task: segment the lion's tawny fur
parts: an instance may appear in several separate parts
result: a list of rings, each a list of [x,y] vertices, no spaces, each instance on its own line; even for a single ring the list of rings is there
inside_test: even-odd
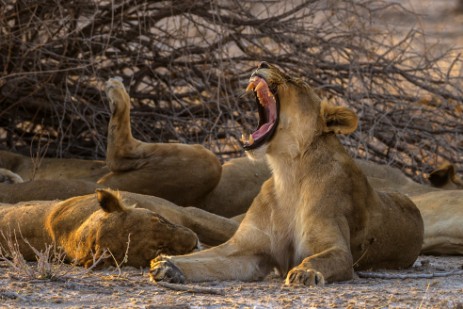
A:
[[[130,122],[130,98],[122,83],[116,79],[109,79],[106,85],[106,92],[110,103],[111,117],[108,129],[108,140],[106,158],[106,163],[111,173],[99,179],[98,183],[103,185],[122,190],[161,197],[180,205],[191,205],[212,190],[219,181],[221,173],[221,164],[213,153],[200,145],[189,145],[177,143],[147,143],[139,141],[132,136]]]
[[[38,250],[43,250],[47,244],[54,244],[56,248],[61,248],[65,254],[68,261],[72,261],[79,265],[91,266],[106,249],[110,255],[102,261],[106,264],[122,263],[126,254],[128,259],[124,265],[139,267],[146,267],[152,258],[162,253],[167,254],[179,254],[191,252],[197,247],[198,239],[195,233],[186,227],[171,223],[158,214],[148,209],[126,206],[117,193],[108,190],[98,189],[97,194],[75,197],[61,202],[51,201],[42,202],[38,201],[0,206],[0,244],[3,248],[7,248],[6,242],[10,239],[17,241],[20,251],[26,260],[35,260],[35,255],[31,246]]]
[[[77,179],[87,181],[95,182],[101,177],[109,172],[104,161],[98,160],[69,159],[47,158],[34,156],[30,157],[4,150],[0,150],[0,167],[8,170],[19,175],[24,181],[48,179],[48,180],[63,179]]]
[[[421,211],[425,226],[424,233],[424,238],[421,254],[444,255],[463,255],[463,190],[449,190],[447,191],[433,191],[423,194],[411,197],[412,200]]]
[[[352,279],[354,269],[385,268],[405,268],[412,265],[420,252],[423,236],[423,223],[419,210],[407,197],[398,193],[377,193],[371,187],[366,178],[342,146],[334,133],[338,132],[347,134],[355,130],[357,119],[354,113],[344,107],[330,108],[328,113],[322,113],[321,101],[310,87],[299,80],[292,78],[266,63],[255,72],[275,90],[280,103],[279,123],[274,135],[268,142],[256,150],[253,155],[265,153],[273,174],[265,183],[246,214],[235,235],[227,243],[204,251],[182,256],[160,257],[151,263],[151,278],[155,280],[188,281],[221,280],[256,280],[264,277],[275,266],[286,278],[286,284],[322,285],[322,283]]]

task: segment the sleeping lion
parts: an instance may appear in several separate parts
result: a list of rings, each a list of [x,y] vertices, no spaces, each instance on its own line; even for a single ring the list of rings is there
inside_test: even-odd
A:
[[[48,244],[63,249],[67,261],[90,268],[99,258],[106,265],[113,265],[121,262],[127,257],[126,265],[137,267],[147,267],[151,259],[162,253],[167,254],[182,254],[190,252],[197,248],[199,243],[197,235],[191,230],[181,225],[173,224],[155,212],[148,209],[137,207],[133,204],[125,205],[121,198],[119,193],[104,189],[98,189],[96,194],[75,197],[61,202],[51,201],[36,201],[13,204],[0,204],[0,253],[7,256],[12,255],[10,243],[17,243],[17,249],[26,260],[36,260],[34,249],[42,252]],[[129,196],[126,200],[131,201]]]
[[[173,282],[223,280],[260,280],[275,268],[284,276],[286,285],[322,286],[326,282],[348,280],[352,278],[354,269],[388,268],[396,269],[410,267],[419,255],[423,239],[423,223],[419,210],[407,197],[399,193],[384,193],[374,191],[363,174],[338,140],[335,134],[348,134],[356,130],[358,119],[350,109],[322,102],[310,87],[301,80],[285,74],[274,66],[263,61],[253,73],[247,90],[255,93],[260,120],[257,130],[244,140],[244,149],[253,157],[265,156],[272,170],[272,176],[263,185],[233,237],[225,243],[207,250],[179,256],[160,256],[151,262],[150,278],[154,281],[168,281]]]

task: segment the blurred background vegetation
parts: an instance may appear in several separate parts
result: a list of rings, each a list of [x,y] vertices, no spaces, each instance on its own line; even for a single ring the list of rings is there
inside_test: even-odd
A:
[[[398,167],[418,181],[439,164],[448,161],[460,168],[463,162],[462,87],[462,62],[459,50],[438,42],[430,42],[420,26],[421,16],[392,1],[372,0],[345,1],[323,0],[264,1],[244,0],[207,1],[89,0],[64,1],[52,0],[0,0],[0,147],[28,155],[104,159],[109,110],[103,89],[104,81],[113,76],[121,76],[132,98],[132,126],[135,137],[148,142],[200,143],[213,151],[223,160],[243,154],[239,140],[241,133],[251,131],[257,123],[254,99],[243,94],[250,74],[259,62],[264,60],[279,65],[283,70],[302,77],[322,95],[354,109],[360,117],[360,127],[353,135],[340,138],[353,156]],[[396,22],[404,20],[411,26],[396,27]]]

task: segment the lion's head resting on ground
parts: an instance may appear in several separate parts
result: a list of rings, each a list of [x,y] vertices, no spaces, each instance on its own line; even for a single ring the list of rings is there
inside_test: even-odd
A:
[[[97,189],[95,199],[91,195],[72,198],[55,207],[46,220],[46,227],[54,242],[63,248],[70,259],[74,260],[80,265],[89,266],[107,249],[114,257],[109,257],[104,261],[113,264],[122,262],[126,253],[129,265],[139,267],[147,266],[151,258],[160,254],[178,254],[190,252],[198,246],[198,239],[192,231],[182,226],[172,224],[159,215],[149,210],[125,205],[118,192],[101,189]],[[90,212],[83,218],[80,214],[85,206],[99,204],[100,209]]]
[[[43,250],[47,244],[53,244],[57,247],[61,247],[68,261],[72,261],[79,265],[90,266],[101,257],[102,265],[127,265],[137,267],[147,267],[150,260],[160,254],[182,254],[190,252],[198,246],[198,239],[195,233],[185,227],[171,223],[153,211],[148,209],[125,205],[118,192],[105,189],[97,189],[96,194],[92,194],[75,197],[60,202],[52,201],[36,201],[14,204],[0,204],[0,248],[7,246],[7,239],[1,235],[22,235],[17,237],[19,250],[26,260],[35,260],[35,254],[31,246],[38,250]],[[102,257],[103,252],[108,253]],[[26,240],[32,245],[27,245]]]

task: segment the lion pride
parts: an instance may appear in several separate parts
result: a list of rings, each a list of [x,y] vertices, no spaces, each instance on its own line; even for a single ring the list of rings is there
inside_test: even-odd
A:
[[[311,88],[301,80],[285,74],[274,66],[263,62],[253,73],[247,90],[254,92],[260,118],[258,128],[245,141],[244,149],[253,156],[265,155],[274,174],[263,185],[233,237],[225,243],[207,250],[179,256],[161,256],[151,261],[150,278],[155,281],[170,281],[174,282],[220,280],[259,280],[275,268],[284,276],[286,285],[320,286],[327,282],[352,279],[354,269],[387,268],[410,268],[419,254],[423,238],[423,223],[419,210],[406,196],[398,193],[384,193],[374,191],[360,170],[338,140],[335,134],[349,134],[357,128],[357,116],[345,107],[333,106],[321,101]]]

